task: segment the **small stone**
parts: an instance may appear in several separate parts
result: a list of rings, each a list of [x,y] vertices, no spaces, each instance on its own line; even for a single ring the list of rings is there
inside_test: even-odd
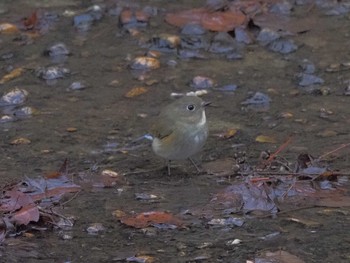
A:
[[[213,87],[214,86],[214,82],[212,78],[201,76],[197,76],[193,78],[190,85],[192,88],[199,89],[208,89]]]
[[[90,225],[86,230],[89,234],[99,234],[101,232],[105,231],[105,227],[100,223],[94,223]]]
[[[157,59],[149,57],[136,57],[132,62],[130,66],[132,69],[139,70],[147,70],[156,69],[160,67],[160,63]]]
[[[44,55],[46,55],[51,57],[60,56],[67,56],[71,53],[70,52],[64,43],[58,43],[54,44],[49,47],[44,51]]]
[[[8,92],[4,93],[2,97],[0,99],[0,106],[5,106],[22,104],[26,99],[28,95],[28,93],[26,90],[17,88],[14,88]]]

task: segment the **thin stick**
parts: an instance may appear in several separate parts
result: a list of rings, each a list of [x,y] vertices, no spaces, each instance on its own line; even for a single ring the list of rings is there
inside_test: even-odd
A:
[[[337,148],[331,151],[324,154],[317,158],[319,159],[316,160],[320,160],[329,155],[342,149],[346,147],[350,146],[350,143],[346,143],[348,144],[343,144]]]
[[[263,163],[266,164],[272,161],[276,156],[278,154],[283,150],[289,145],[293,138],[294,137],[290,136],[285,143],[283,143],[272,155],[271,153],[270,157]]]

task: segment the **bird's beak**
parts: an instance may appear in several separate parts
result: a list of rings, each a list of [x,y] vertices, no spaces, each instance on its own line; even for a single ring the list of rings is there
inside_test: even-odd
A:
[[[203,101],[202,103],[202,107],[205,107],[210,105],[211,103],[212,102]]]

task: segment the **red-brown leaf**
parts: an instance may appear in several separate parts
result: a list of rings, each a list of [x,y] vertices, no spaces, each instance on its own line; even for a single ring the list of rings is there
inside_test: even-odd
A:
[[[23,19],[23,24],[26,28],[26,29],[30,30],[28,29],[33,29],[36,25],[38,21],[37,11],[36,13],[36,11],[32,13],[30,17],[26,18]]]
[[[28,205],[23,207],[13,215],[12,220],[15,223],[19,225],[28,225],[31,221],[36,222],[39,220],[40,215],[38,207],[34,204],[28,204]]]
[[[142,228],[150,226],[153,224],[169,224],[174,225],[179,227],[183,225],[183,222],[172,214],[165,212],[161,212],[153,211],[151,212],[146,212],[131,216],[125,216],[120,219],[122,223],[132,227],[138,228]]]
[[[182,27],[187,24],[199,24],[208,30],[225,32],[230,31],[237,27],[242,25],[246,22],[247,18],[241,11],[237,10],[227,10],[224,12],[219,11],[217,12],[212,12],[205,8],[198,8],[196,9],[186,10],[181,12],[175,13],[171,13],[166,15],[165,19],[169,24],[177,26]]]
[[[68,186],[56,187],[54,188],[46,190],[44,193],[39,193],[31,195],[31,196],[34,201],[38,201],[43,199],[58,196],[60,196],[66,193],[72,193],[77,192],[81,190],[81,187],[77,185],[72,185]]]
[[[14,188],[14,189],[5,192],[4,196],[5,197],[0,200],[0,211],[5,212],[12,212],[24,206],[31,204],[33,204],[33,200],[29,195],[25,194],[18,190]]]

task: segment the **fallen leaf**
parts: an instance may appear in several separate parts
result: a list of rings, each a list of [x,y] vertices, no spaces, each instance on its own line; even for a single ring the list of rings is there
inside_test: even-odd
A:
[[[243,211],[247,212],[254,211],[262,211],[274,213],[277,212],[277,207],[272,197],[273,195],[272,191],[263,183],[256,184],[247,182],[248,183],[236,183],[224,189],[214,196],[214,197],[211,201],[211,205],[217,210],[220,205],[225,209],[231,209],[232,211],[239,212]]]
[[[227,139],[231,138],[239,131],[236,129],[228,129],[226,132],[218,134],[217,136],[220,138]]]
[[[1,24],[0,25],[0,33],[9,34],[18,33],[19,31],[19,29],[13,24],[7,23],[3,23]]]
[[[146,23],[149,21],[150,15],[145,12],[141,10],[131,10],[128,8],[122,11],[120,15],[120,23],[121,21],[122,25],[126,25],[131,24],[136,26],[138,24],[136,23],[144,24],[142,23]]]
[[[38,207],[34,204],[29,204],[26,206],[22,207],[19,211],[15,212],[11,219],[13,222],[19,225],[28,225],[31,221],[36,222],[38,222],[40,215]]]
[[[65,130],[68,132],[72,132],[70,133],[75,132],[78,130],[78,129],[74,127],[69,127]]]
[[[79,192],[81,189],[81,187],[77,185],[72,184],[72,185],[63,186],[59,186],[54,188],[45,190],[46,191],[42,193],[38,193],[30,194],[30,195],[34,201],[39,201],[45,199],[56,197],[59,197],[66,193],[72,193]]]
[[[223,12],[221,11],[213,12],[205,8],[198,8],[196,9],[187,10],[176,13],[171,13],[166,15],[165,19],[167,23],[180,27],[182,27],[188,24],[199,24],[208,30],[224,32],[232,31],[237,27],[243,25],[247,20],[246,16],[239,10],[231,10],[229,9]]]
[[[126,217],[127,215],[124,211],[120,210],[116,210],[112,212],[112,215],[117,218],[120,219]]]
[[[24,145],[29,144],[32,142],[29,139],[21,137],[22,138],[19,138],[15,139],[10,142],[11,145]]]
[[[24,206],[30,205],[34,202],[32,198],[28,195],[15,188],[12,189],[7,191],[6,191],[0,200],[0,211],[3,212],[12,212],[17,210]]]
[[[130,98],[137,96],[138,96],[147,92],[148,90],[147,88],[143,87],[136,87],[134,88],[133,88],[125,94],[125,97]]]
[[[258,135],[260,136],[257,136],[255,140],[256,142],[265,143],[276,143],[276,139],[272,137],[263,135]]]
[[[24,69],[22,68],[18,68],[14,69],[9,73],[3,76],[0,80],[0,84],[3,84],[7,82],[20,76],[24,71]]]
[[[150,212],[146,212],[130,216],[127,216],[120,218],[121,223],[122,223],[129,226],[137,228],[143,228],[154,225],[155,224],[166,224],[173,225],[177,227],[183,226],[183,222],[179,219],[173,215],[167,212],[164,212],[152,211]]]
[[[287,119],[289,119],[293,117],[293,113],[289,112],[284,112],[280,113],[279,117]]]
[[[38,21],[38,18],[37,13],[35,10],[31,15],[30,17],[23,18],[22,20],[23,24],[27,30],[33,29],[36,25]]]

